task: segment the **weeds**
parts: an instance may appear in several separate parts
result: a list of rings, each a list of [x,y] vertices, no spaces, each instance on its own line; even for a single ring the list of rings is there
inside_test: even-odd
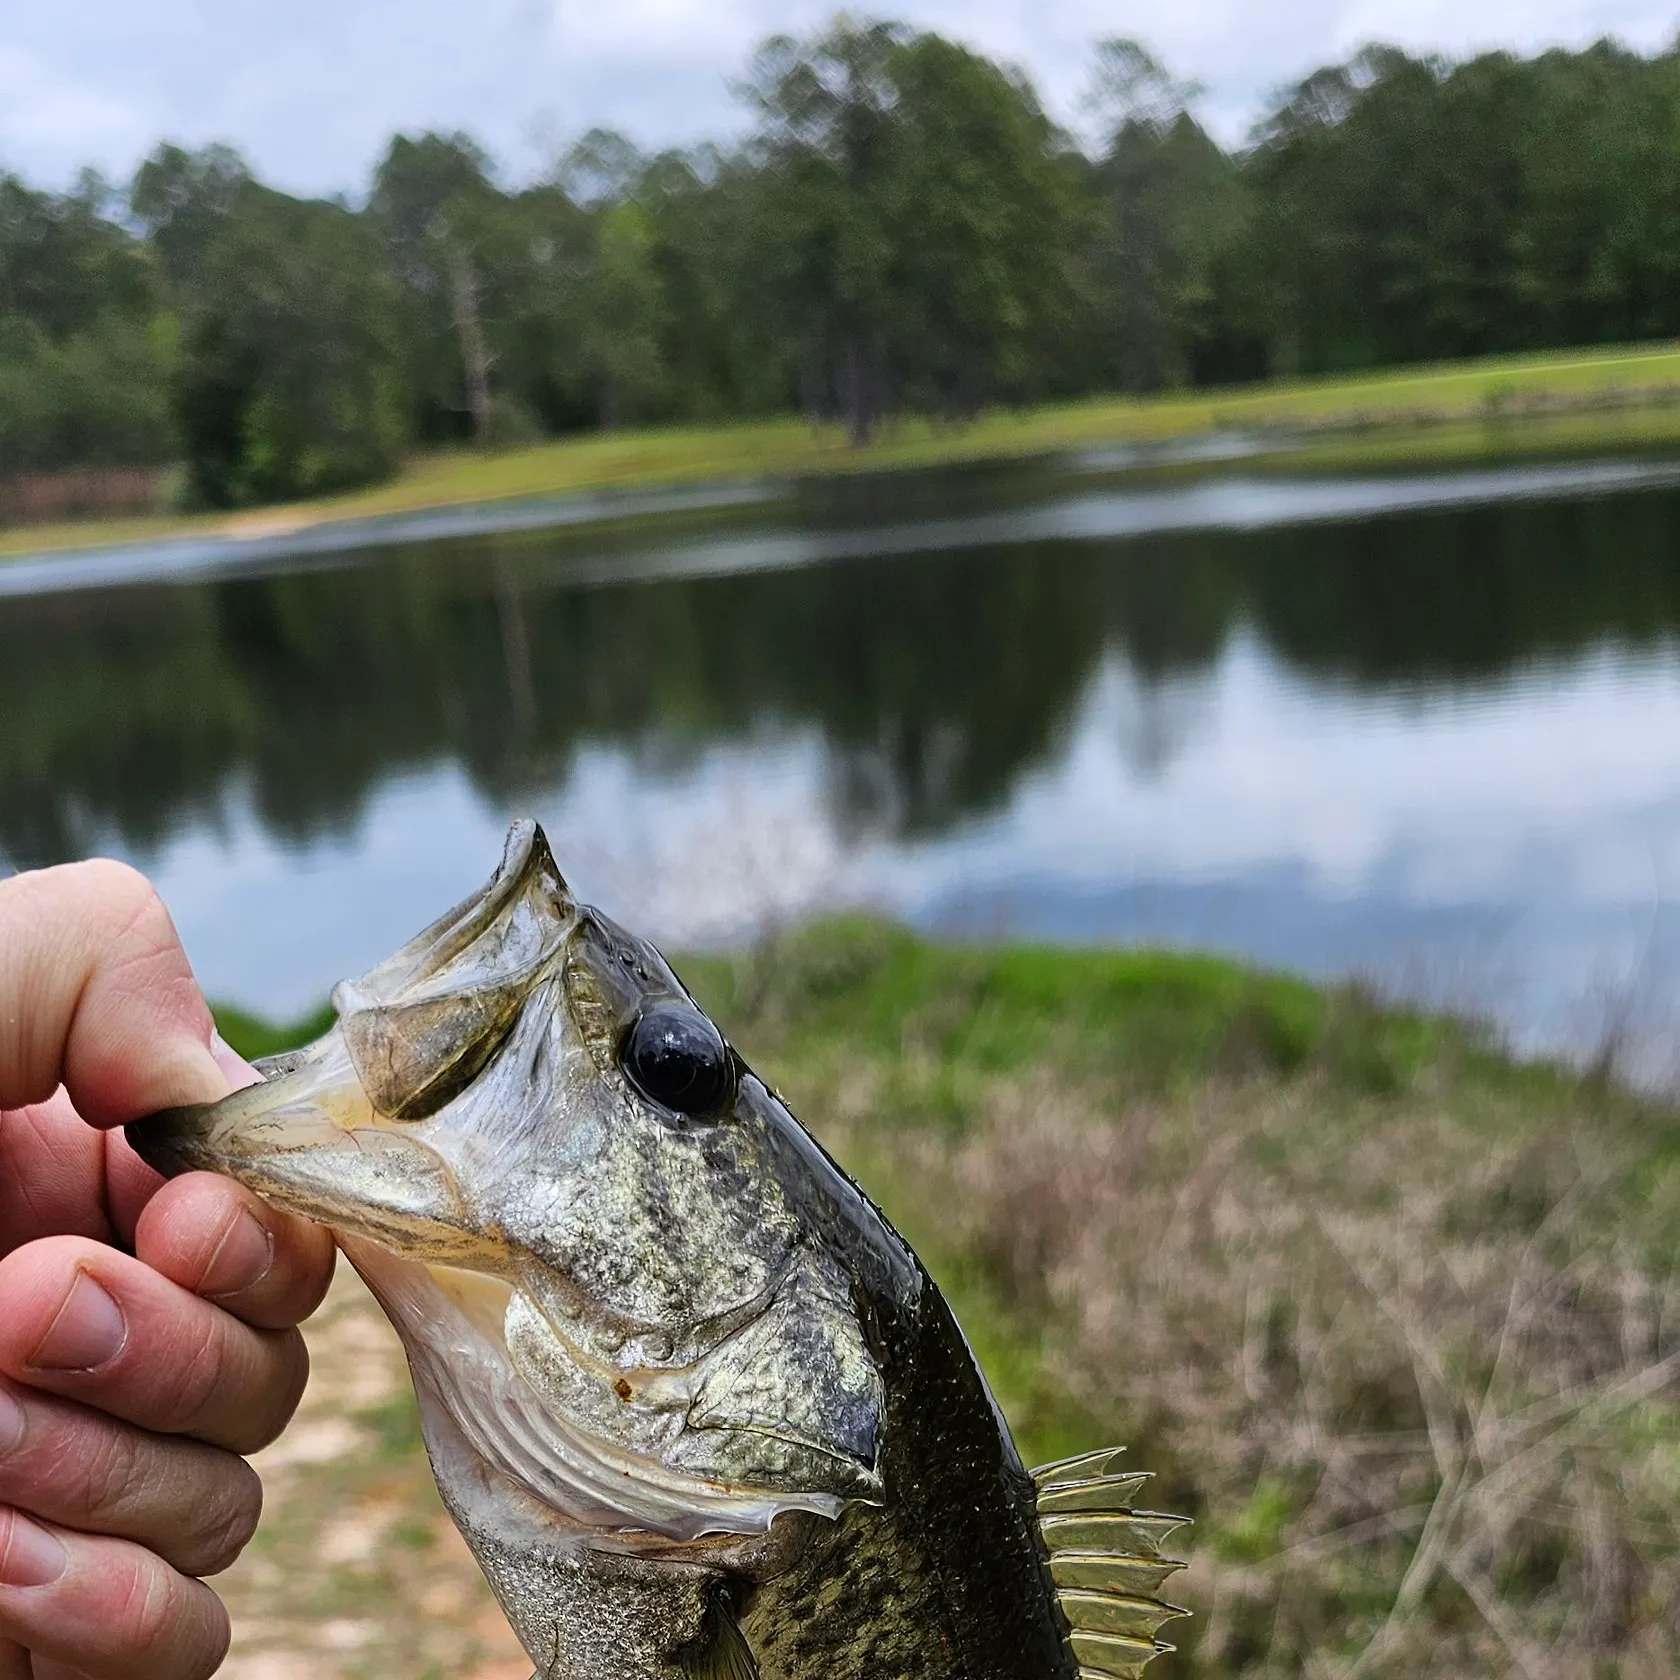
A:
[[[965,1219],[952,1246],[975,1258],[1021,1319],[1049,1324],[1045,1355],[1067,1393],[1091,1415],[1136,1435],[1201,1518],[1194,1592],[1203,1613],[1188,1673],[1325,1676],[1511,1674],[1548,1680],[1603,1675],[1607,1659],[1671,1673],[1680,1652],[1672,1613],[1680,1551],[1666,1515],[1677,1468],[1675,1300],[1626,1201],[1625,1158],[1556,1133],[1521,1149],[1492,1144],[1434,1104],[1408,1104],[1335,1130],[1316,1126],[1323,1080],[1291,1092],[1254,1084],[1206,1089],[1184,1105],[1105,1105],[1093,1092],[1017,1081],[992,1093],[983,1122],[937,1161],[921,1139],[917,1177],[943,1174]]]

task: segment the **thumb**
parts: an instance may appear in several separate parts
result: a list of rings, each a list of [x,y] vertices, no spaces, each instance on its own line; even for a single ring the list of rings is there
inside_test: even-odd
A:
[[[43,1101],[62,1083],[79,1113],[97,1127],[115,1125],[163,1107],[217,1099],[250,1077],[218,1064],[213,1022],[167,911],[146,877],[123,864],[102,860],[20,874],[0,883],[0,1109]]]

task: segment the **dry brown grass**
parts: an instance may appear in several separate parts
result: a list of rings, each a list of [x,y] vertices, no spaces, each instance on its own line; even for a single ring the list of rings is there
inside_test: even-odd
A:
[[[1047,1325],[1052,1378],[1093,1416],[1128,1420],[1165,1477],[1163,1498],[1192,1504],[1202,1524],[1184,1594],[1199,1612],[1187,1673],[1324,1677],[1509,1675],[1544,1680],[1671,1674],[1680,1669],[1680,1554],[1672,1511],[1680,1476],[1675,1380],[1680,1373],[1680,1294],[1651,1258],[1655,1210],[1628,1206],[1638,1152],[1626,1141],[1562,1130],[1524,1137],[1493,1114],[1471,1128],[1428,1099],[1354,1103],[1329,1126],[1323,1087],[1256,1082],[1205,1086],[1183,1101],[1133,1100],[1037,1078],[995,1085],[969,1132],[943,1145],[925,1133],[906,1146],[906,1161],[961,1215],[952,1246],[975,1259],[1018,1314]]]

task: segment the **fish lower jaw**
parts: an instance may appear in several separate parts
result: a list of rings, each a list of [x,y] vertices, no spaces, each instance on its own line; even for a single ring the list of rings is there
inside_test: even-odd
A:
[[[421,1391],[422,1424],[433,1474],[447,1511],[477,1556],[486,1537],[493,1536],[498,1547],[532,1556],[560,1556],[583,1551],[712,1570],[742,1570],[763,1575],[775,1573],[819,1531],[830,1528],[828,1516],[805,1509],[775,1511],[761,1527],[704,1529],[698,1532],[640,1525],[623,1512],[611,1515],[569,1507],[535,1492],[480,1453],[449,1412]]]

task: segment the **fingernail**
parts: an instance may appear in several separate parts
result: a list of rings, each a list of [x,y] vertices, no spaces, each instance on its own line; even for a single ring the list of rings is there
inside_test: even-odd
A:
[[[235,1090],[241,1089],[261,1081],[261,1076],[215,1031],[212,1035],[210,1046],[211,1055],[217,1066]]]
[[[11,1511],[4,1536],[0,1541],[0,1585],[29,1588],[47,1585],[59,1578],[67,1566],[68,1558],[65,1549],[55,1536],[18,1512]]]
[[[160,1067],[167,1067],[167,1073],[159,1075],[167,1092],[169,1104],[214,1102],[225,1096],[234,1082],[221,1063],[211,1045],[195,1037],[183,1034],[168,1048],[172,1053],[166,1063],[160,1053]]]
[[[87,1371],[104,1364],[119,1354],[126,1340],[127,1325],[117,1301],[86,1273],[78,1271],[67,1295],[47,1331],[28,1360],[29,1367],[43,1371]]]
[[[197,1292],[211,1298],[238,1293],[253,1286],[267,1274],[273,1262],[273,1238],[249,1211],[242,1209],[237,1212],[206,1267]]]
[[[0,1456],[13,1451],[21,1444],[25,1433],[26,1419],[22,1405],[8,1389],[0,1386]]]

